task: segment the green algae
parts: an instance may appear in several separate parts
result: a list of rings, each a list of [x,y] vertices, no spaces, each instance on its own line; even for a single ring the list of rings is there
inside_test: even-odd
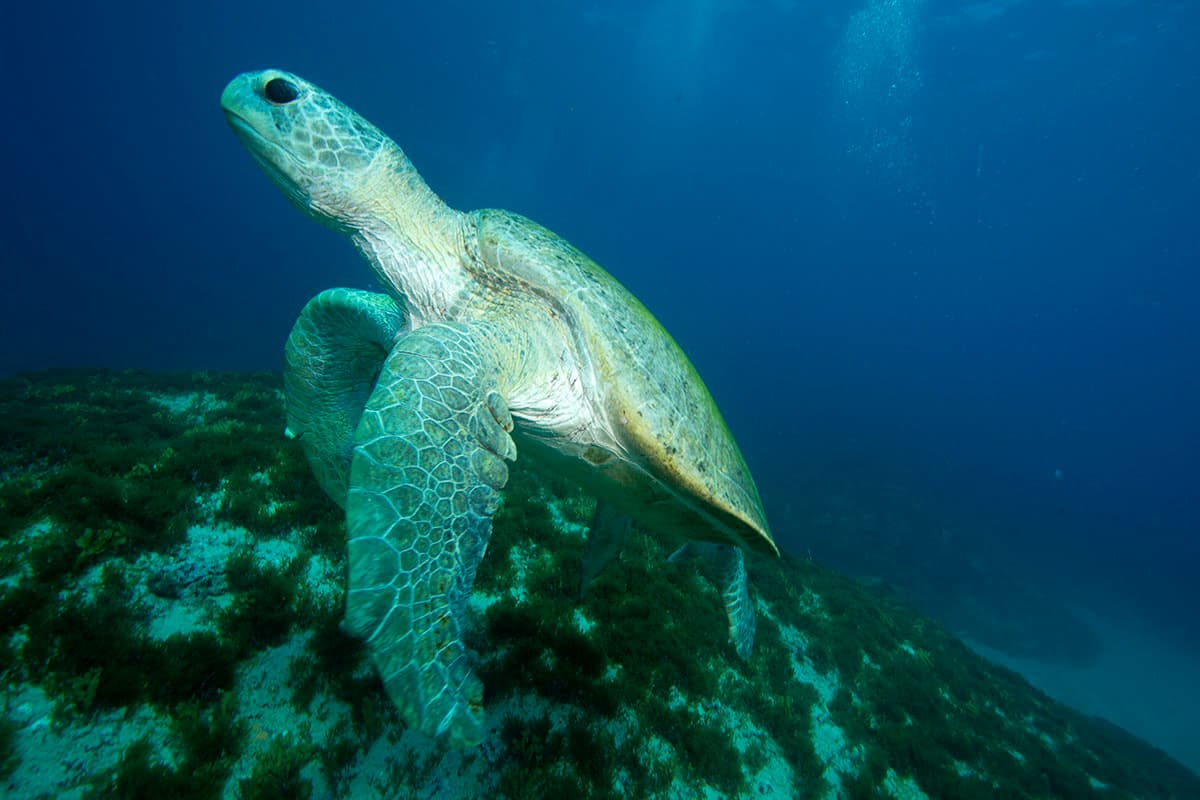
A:
[[[227,621],[240,636],[230,639],[206,630],[173,634],[161,640],[149,636],[147,607],[132,583],[130,567],[148,554],[168,554],[178,547],[188,526],[200,520],[203,493],[223,488],[228,476],[263,468],[295,477],[306,467],[297,453],[277,446],[282,407],[275,377],[260,376],[163,375],[90,371],[43,373],[0,382],[0,465],[7,477],[0,487],[0,572],[11,577],[0,589],[0,633],[6,653],[5,679],[39,682],[52,698],[58,725],[86,720],[94,712],[148,704],[167,710],[175,722],[174,749],[186,759],[185,770],[166,766],[152,746],[134,745],[113,769],[92,781],[91,796],[152,796],[212,797],[219,794],[244,739],[231,697],[237,663],[259,642],[287,629],[277,618],[261,619],[264,600],[280,596],[276,579],[246,592]],[[156,574],[146,584],[157,596],[178,596],[178,586]],[[293,504],[287,523],[300,525],[308,500]]]
[[[100,584],[94,592],[79,590],[72,593],[50,614],[41,608],[36,624],[29,626],[27,640],[21,650],[21,658],[31,673],[45,676],[46,684],[57,697],[60,714],[72,712],[86,713],[98,708],[121,707],[141,701],[146,697],[148,682],[145,668],[151,647],[143,626],[146,619],[146,609],[134,600],[123,569],[115,564],[105,566]]]
[[[1093,796],[1102,783],[1107,797],[1195,794],[1196,777],[1117,728],[1076,714],[971,653],[957,639],[892,596],[870,590],[803,558],[747,559],[761,612],[756,647],[748,662],[732,652],[720,597],[690,566],[664,563],[678,542],[635,530],[625,550],[579,599],[580,535],[595,504],[563,482],[534,475],[519,465],[514,468],[476,586],[489,601],[469,637],[485,687],[485,705],[496,718],[495,786],[502,796],[653,797],[674,788],[753,797],[751,777],[783,757],[791,771],[790,796],[878,797],[891,775],[911,779],[931,796]],[[130,746],[112,770],[95,775],[91,796],[215,797],[229,790],[232,765],[248,755],[253,767],[235,790],[247,797],[282,786],[300,796],[314,788],[289,749],[312,756],[330,786],[345,788],[356,756],[384,737],[392,741],[403,728],[358,642],[340,633],[341,602],[313,596],[304,581],[309,558],[319,554],[344,571],[344,531],[337,508],[319,492],[297,447],[281,436],[283,416],[276,376],[172,376],[101,372],[43,374],[0,382],[0,574],[0,636],[6,681],[38,683],[54,696],[58,722],[82,722],[97,711],[150,705],[172,719],[169,741]],[[148,634],[145,583],[159,598],[179,598],[181,587],[139,571],[139,558],[175,553],[188,526],[202,522],[245,528],[253,543],[288,537],[302,555],[267,562],[255,547],[233,552],[226,563],[227,600],[203,629],[156,639]],[[264,748],[250,748],[238,699],[238,668],[300,633],[308,638],[279,684],[298,714],[313,714],[319,691],[344,701],[349,710],[323,743],[304,737],[275,737]],[[405,791],[440,767],[433,756],[418,771],[392,778]],[[845,741],[836,757],[814,744],[831,725]],[[738,726],[749,726],[751,741],[738,740]]]
[[[28,637],[19,654],[24,670],[41,676],[57,697],[60,716],[106,708],[122,707],[145,701],[164,707],[192,699],[211,700],[233,685],[235,658],[232,649],[210,632],[196,632],[172,635],[163,640],[152,639],[145,631],[146,608],[134,599],[123,568],[111,563],[104,568],[99,586],[90,592],[78,591],[65,597],[59,606],[44,602],[26,622]]]
[[[238,781],[238,795],[243,800],[275,800],[280,797],[295,800],[308,800],[313,791],[312,780],[300,773],[314,760],[316,749],[311,742],[307,731],[302,731],[272,737],[269,745],[256,763],[250,777]]]
[[[217,616],[217,624],[224,640],[242,658],[258,650],[282,643],[292,629],[298,615],[296,605],[299,594],[299,577],[307,563],[306,557],[298,557],[281,566],[274,568],[262,565],[252,551],[242,548],[231,553],[226,565],[226,574],[229,585],[234,594],[232,603]]]
[[[147,738],[142,738],[126,749],[115,768],[107,773],[93,777],[90,790],[84,795],[87,800],[123,800],[135,798],[168,797],[185,799],[210,797],[211,788],[192,782],[189,775],[172,768],[157,756],[153,743]]]
[[[20,758],[16,751],[15,740],[18,727],[8,716],[0,715],[0,780],[5,779],[14,772],[20,762]]]
[[[177,763],[173,766],[162,758],[159,747],[149,738],[142,737],[126,748],[113,768],[93,776],[84,797],[88,800],[139,798],[178,798],[182,800],[202,800],[219,796],[232,770],[245,738],[245,725],[238,719],[235,694],[222,694],[218,701],[204,706],[194,702],[180,706],[172,718],[170,739],[177,753]]]
[[[154,643],[149,663],[151,667],[148,697],[153,702],[164,707],[191,701],[210,703],[234,686],[236,664],[236,648],[210,631],[194,631],[184,634],[173,634],[162,641]]]

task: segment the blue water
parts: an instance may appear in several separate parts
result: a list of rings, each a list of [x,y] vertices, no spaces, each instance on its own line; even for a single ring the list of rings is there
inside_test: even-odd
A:
[[[523,212],[571,239],[632,288],[682,344],[708,381],[755,472],[781,544],[822,555],[801,514],[849,485],[857,498],[897,485],[967,551],[982,554],[1067,603],[1122,614],[1184,648],[1200,649],[1200,519],[1195,460],[1200,448],[1200,326],[1196,319],[1200,257],[1200,8],[1189,2],[1062,0],[788,2],[523,3],[519,11],[488,3],[352,5],[296,3],[217,2],[181,11],[163,3],[23,6],[6,21],[0,58],[7,79],[2,139],[6,175],[0,373],[67,364],[222,370],[279,368],[284,338],[304,300],[329,285],[371,286],[370,273],[341,238],[301,218],[257,170],[225,126],[216,98],[234,73],[271,66],[291,70],[329,89],[395,137],[435,189],[457,208],[497,206]]]

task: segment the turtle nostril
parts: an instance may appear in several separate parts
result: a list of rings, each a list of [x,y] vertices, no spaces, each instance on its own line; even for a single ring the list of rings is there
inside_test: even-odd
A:
[[[273,103],[282,105],[289,103],[296,99],[299,95],[298,88],[288,80],[281,78],[274,78],[266,83],[264,87],[264,93],[267,99]]]

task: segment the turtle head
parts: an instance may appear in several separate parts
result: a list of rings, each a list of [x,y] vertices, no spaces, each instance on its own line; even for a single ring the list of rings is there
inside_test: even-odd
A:
[[[378,192],[373,188],[379,176],[409,163],[397,145],[362,117],[323,90],[294,75],[277,69],[240,74],[230,82],[221,95],[221,106],[233,131],[271,179],[295,205],[321,222],[344,231],[361,227],[363,218],[371,215]]]

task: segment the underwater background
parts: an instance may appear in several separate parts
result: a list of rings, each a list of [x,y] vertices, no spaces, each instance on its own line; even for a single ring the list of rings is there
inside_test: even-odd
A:
[[[1200,508],[1196,502],[1196,453],[1200,451],[1200,327],[1195,319],[1200,257],[1200,9],[1193,2],[868,0],[861,2],[671,0],[651,3],[393,4],[241,3],[24,6],[10,12],[0,56],[8,79],[2,139],[7,181],[0,375],[53,367],[277,371],[285,337],[304,301],[327,286],[373,287],[369,271],[340,237],[302,219],[265,180],[227,129],[216,99],[234,73],[271,66],[291,70],[331,91],[391,135],[452,207],[505,207],[538,220],[582,248],[634,292],[682,345],[711,388],[755,475],[780,546],[901,596],[1066,703],[1115,722],[1200,770],[1192,724],[1199,714]]]

